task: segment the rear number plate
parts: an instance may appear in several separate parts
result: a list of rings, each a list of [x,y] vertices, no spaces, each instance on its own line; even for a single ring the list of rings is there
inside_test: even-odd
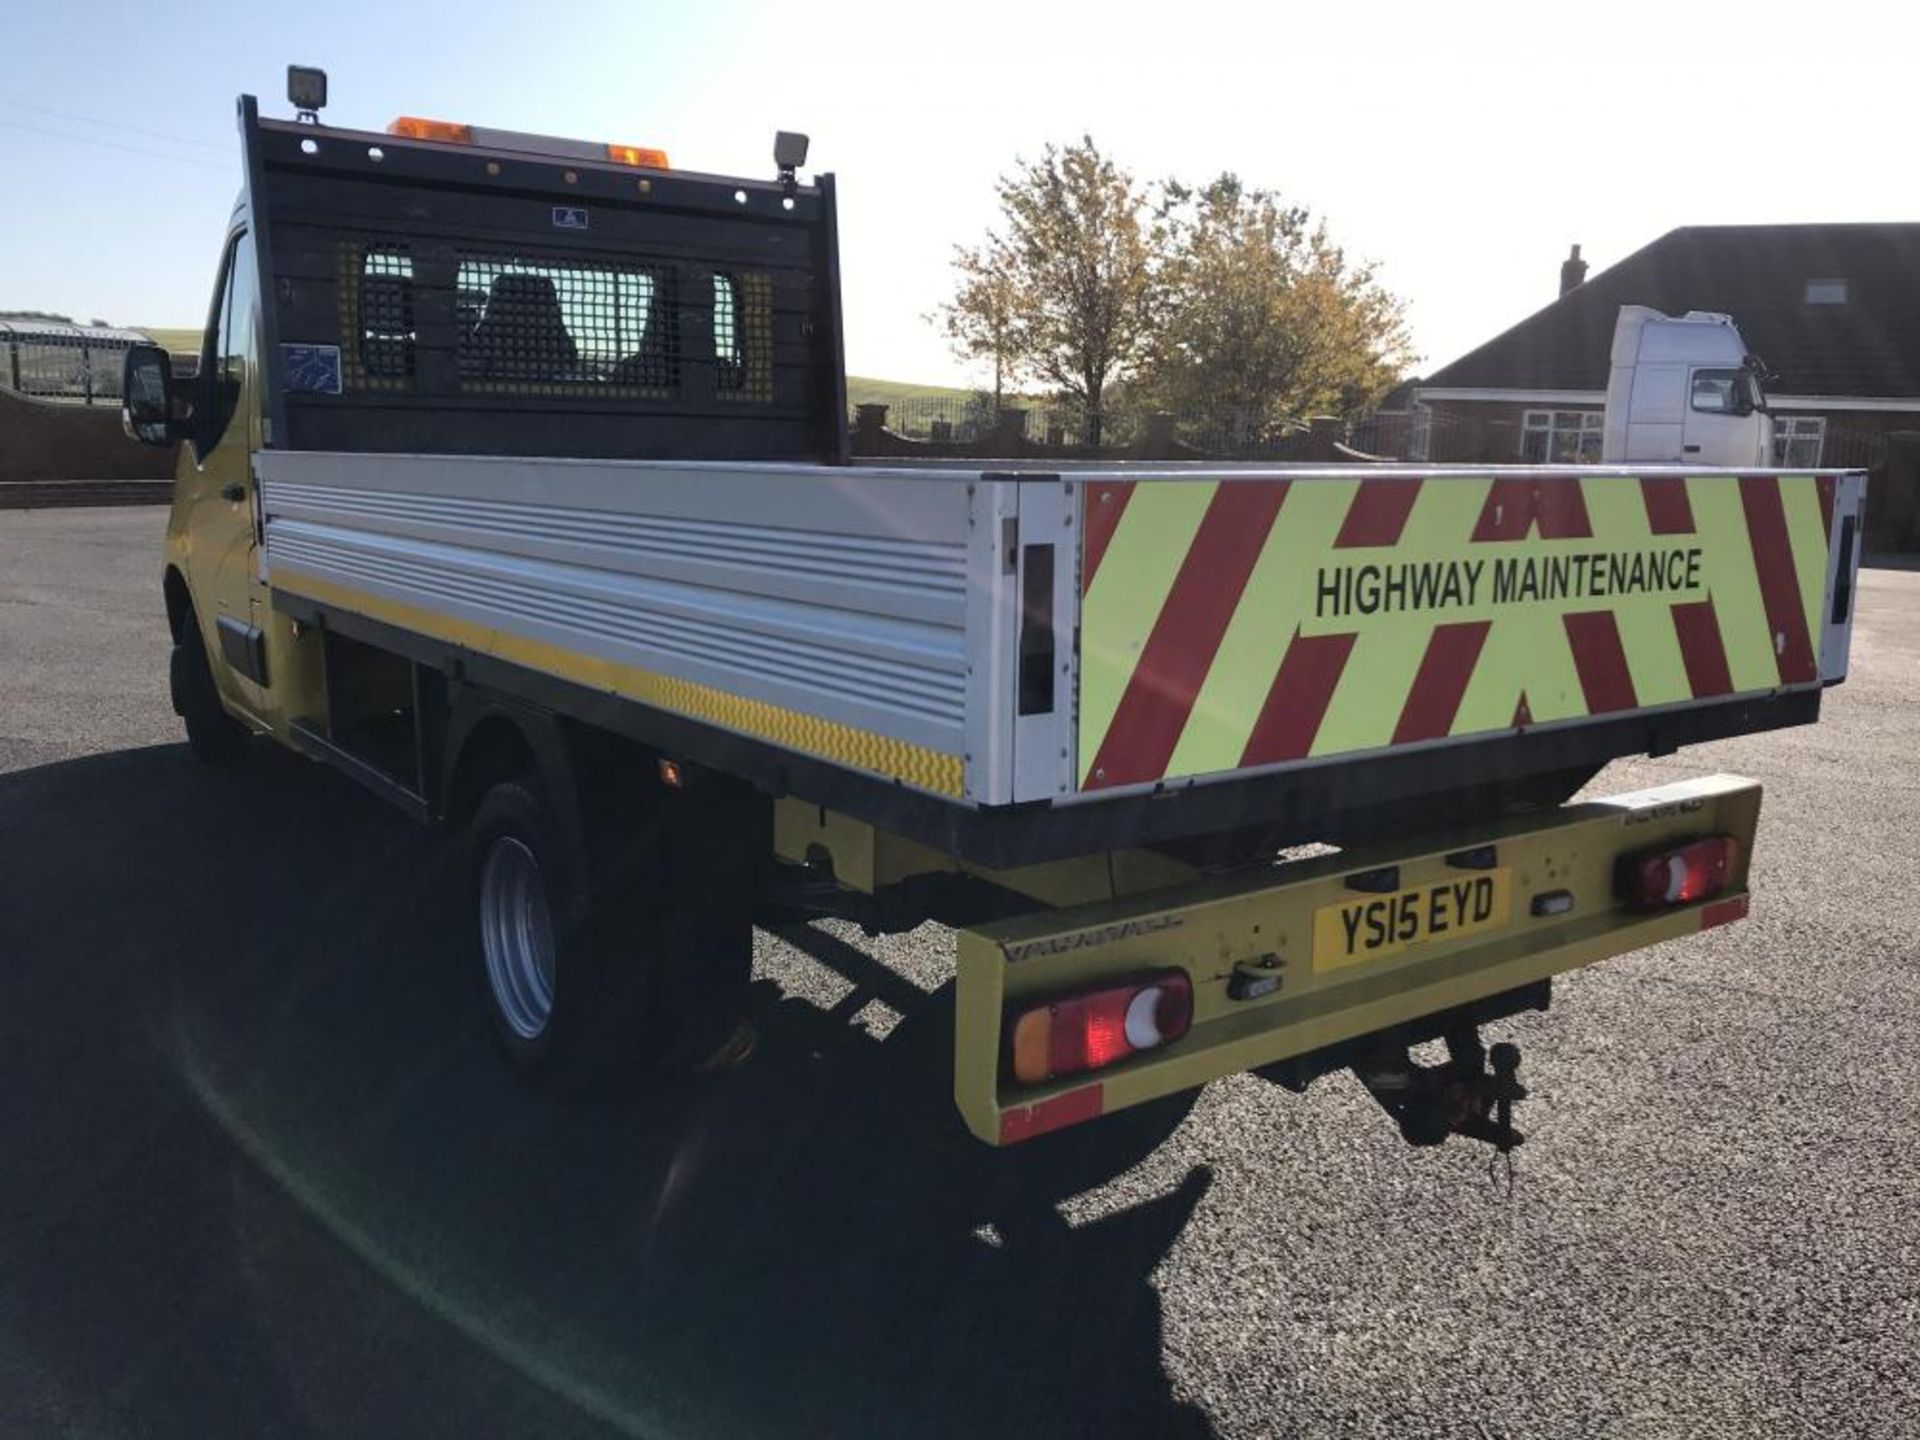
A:
[[[1499,929],[1509,922],[1511,870],[1502,868],[1473,874],[1460,874],[1390,894],[1369,895],[1318,908],[1314,918],[1313,969],[1326,970],[1389,956],[1417,946]]]

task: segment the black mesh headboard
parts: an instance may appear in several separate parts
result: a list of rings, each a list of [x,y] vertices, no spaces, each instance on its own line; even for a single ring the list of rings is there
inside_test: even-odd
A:
[[[831,176],[786,195],[780,184],[632,168],[257,119],[251,101],[242,101],[251,204],[262,273],[273,446],[292,449],[613,457],[839,461],[846,433]]]

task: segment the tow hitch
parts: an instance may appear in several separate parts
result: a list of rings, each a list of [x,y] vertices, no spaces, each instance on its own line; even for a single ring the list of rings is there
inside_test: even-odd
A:
[[[1450,1029],[1444,1037],[1449,1059],[1440,1066],[1422,1066],[1414,1062],[1406,1046],[1382,1046],[1371,1051],[1352,1068],[1372,1096],[1398,1123],[1404,1138],[1413,1146],[1437,1146],[1451,1134],[1486,1141],[1504,1156],[1525,1140],[1512,1124],[1512,1106],[1528,1093],[1516,1078],[1521,1056],[1518,1047],[1506,1041],[1484,1048],[1474,1027]]]
[[[1436,1146],[1453,1134],[1487,1142],[1504,1157],[1525,1139],[1513,1126],[1513,1106],[1528,1094],[1517,1078],[1521,1058],[1518,1046],[1503,1041],[1486,1048],[1480,1041],[1480,1027],[1527,1012],[1549,1010],[1552,982],[1543,980],[1408,1024],[1392,1027],[1257,1069],[1256,1074],[1299,1094],[1318,1078],[1349,1068],[1397,1124],[1407,1142],[1416,1146]],[[1448,1060],[1438,1066],[1422,1066],[1412,1060],[1411,1047],[1435,1038],[1444,1041]]]

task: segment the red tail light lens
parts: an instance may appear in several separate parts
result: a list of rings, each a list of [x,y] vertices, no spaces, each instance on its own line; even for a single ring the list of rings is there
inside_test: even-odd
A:
[[[1731,886],[1739,862],[1740,842],[1732,836],[1711,836],[1674,847],[1622,856],[1616,870],[1616,891],[1622,901],[1639,909],[1692,903],[1718,895]]]
[[[1186,1035],[1192,1022],[1192,987],[1184,971],[1169,970],[1136,982],[1063,997],[1023,1012],[1013,1026],[1013,1069],[1016,1080],[1029,1085],[1057,1077],[1105,1067],[1138,1053],[1156,1048]]]

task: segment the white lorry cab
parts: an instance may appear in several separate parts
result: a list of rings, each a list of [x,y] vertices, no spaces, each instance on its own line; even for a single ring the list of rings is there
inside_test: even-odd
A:
[[[1602,463],[1645,462],[1755,468],[1772,466],[1772,420],[1762,388],[1764,366],[1748,349],[1731,316],[1694,310],[1675,318],[1647,306],[1622,306],[1616,322],[1606,403]]]

